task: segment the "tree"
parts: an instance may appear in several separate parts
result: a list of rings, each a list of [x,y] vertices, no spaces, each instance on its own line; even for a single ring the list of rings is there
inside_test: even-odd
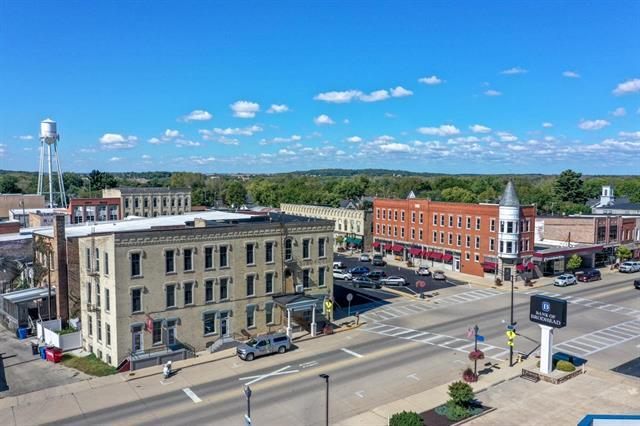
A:
[[[112,175],[108,173],[93,169],[90,173],[88,177],[89,177],[89,189],[92,191],[99,191],[106,188],[112,188],[118,185],[116,178]]]
[[[582,264],[582,257],[576,254],[573,254],[569,259],[567,262],[567,268],[572,271],[574,271],[579,268]]]
[[[243,185],[237,180],[234,180],[228,183],[224,191],[223,195],[225,203],[230,206],[240,207],[241,205],[245,203],[247,193]]]
[[[9,174],[0,177],[0,193],[20,193],[22,192],[18,185],[18,179],[15,175]]]
[[[389,426],[423,426],[424,424],[421,417],[415,412],[410,412],[404,411],[400,413],[393,414],[389,421]]]
[[[630,249],[625,246],[619,246],[616,251],[616,257],[621,260],[620,261],[624,262],[632,257],[632,253]]]
[[[466,407],[474,400],[475,396],[473,389],[470,385],[461,381],[457,381],[449,385],[448,389],[448,393],[451,402],[461,406]]]
[[[465,203],[475,203],[477,200],[475,194],[468,190],[463,188],[457,187],[443,189],[441,194],[444,201],[452,202]]]
[[[582,174],[569,169],[564,171],[556,178],[555,185],[556,194],[561,201],[579,204],[584,204],[587,199],[584,188],[584,184],[581,178]]]

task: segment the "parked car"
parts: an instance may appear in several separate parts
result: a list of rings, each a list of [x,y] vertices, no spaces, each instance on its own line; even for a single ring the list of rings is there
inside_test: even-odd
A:
[[[620,265],[619,270],[621,272],[631,273],[640,271],[640,262],[636,261],[625,261]]]
[[[382,278],[381,281],[384,285],[391,286],[403,286],[407,285],[405,278],[397,276],[390,276],[388,277]]]
[[[634,279],[634,286],[636,289],[640,289],[640,279],[636,279],[635,281]]]
[[[372,258],[372,265],[375,266],[385,266],[386,264],[381,254],[374,254]]]
[[[433,279],[436,280],[446,280],[446,277],[444,272],[440,270],[438,270],[433,272]]]
[[[357,288],[364,287],[374,288],[378,289],[382,287],[382,285],[379,281],[375,281],[370,278],[366,276],[359,276],[354,278],[352,282],[353,286]]]
[[[362,253],[359,258],[359,261],[362,262],[369,262],[371,261],[371,257],[366,253]]]
[[[563,287],[571,285],[577,284],[577,281],[574,275],[570,274],[565,274],[558,276],[554,281],[554,286],[559,286]]]
[[[577,275],[577,280],[582,282],[586,282],[595,281],[602,279],[600,271],[596,269],[585,271],[582,273]]]
[[[421,266],[416,270],[416,274],[422,276],[428,276],[432,273],[429,270],[429,268],[425,266]]]
[[[351,269],[348,271],[351,275],[355,277],[356,276],[368,274],[370,271],[371,270],[367,267],[363,266],[358,266],[360,267],[355,267]]]
[[[288,336],[282,333],[258,336],[249,340],[249,341],[238,346],[236,351],[238,356],[242,359],[248,361],[252,361],[254,358],[274,353],[284,353],[291,348],[291,342]]]
[[[334,261],[333,264],[333,269],[336,270],[343,270],[347,268],[345,264],[343,262],[339,261]]]
[[[374,270],[365,275],[375,281],[378,281],[385,277],[386,277],[387,274],[384,271],[380,270]]]
[[[346,271],[338,269],[334,269],[333,272],[333,278],[339,280],[350,280],[353,278],[352,274]]]

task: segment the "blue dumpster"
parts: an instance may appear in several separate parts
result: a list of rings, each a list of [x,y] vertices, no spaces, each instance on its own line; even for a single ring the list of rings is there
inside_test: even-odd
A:
[[[42,346],[38,348],[40,349],[39,350],[41,359],[46,360],[46,346]]]
[[[18,338],[21,340],[26,339],[28,336],[28,328],[19,328],[18,331]]]

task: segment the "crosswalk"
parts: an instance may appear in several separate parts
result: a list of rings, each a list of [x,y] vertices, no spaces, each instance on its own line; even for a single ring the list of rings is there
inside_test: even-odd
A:
[[[371,324],[361,329],[366,332],[413,341],[414,342],[426,344],[467,353],[474,349],[474,342],[468,339],[458,338],[446,335],[407,328],[384,324]],[[508,349],[498,347],[481,342],[478,342],[478,348],[484,352],[486,357],[496,360],[503,360],[509,352]]]
[[[640,319],[635,319],[589,333],[554,345],[555,350],[582,357],[584,357],[634,339],[640,337]]]
[[[532,291],[525,292],[526,295],[533,295],[535,294],[543,296],[547,296],[565,300],[570,304],[574,304],[615,313],[636,318],[640,318],[640,310],[630,308],[619,305],[611,304],[577,296],[565,295],[558,293],[546,291],[530,290]]]
[[[429,301],[424,300],[394,303],[390,304],[379,304],[373,309],[361,315],[361,317],[369,322],[376,322],[385,321],[426,312],[448,306],[481,300],[503,294],[504,293],[494,289],[484,289],[465,292]]]

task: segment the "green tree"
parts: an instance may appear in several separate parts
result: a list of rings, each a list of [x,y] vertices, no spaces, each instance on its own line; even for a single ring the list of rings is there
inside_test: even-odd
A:
[[[473,389],[469,384],[461,381],[457,381],[449,385],[448,390],[448,394],[452,402],[457,405],[461,406],[466,407],[474,400],[475,396]]]
[[[389,421],[389,426],[423,426],[424,424],[421,417],[415,412],[411,412],[403,411],[404,412],[393,414]]]
[[[584,204],[587,198],[585,193],[583,180],[581,178],[582,174],[569,169],[564,171],[556,178],[555,187],[556,194],[560,201],[578,204]]]
[[[443,189],[441,194],[444,201],[452,202],[467,203],[473,203],[477,202],[476,195],[470,191],[466,189],[458,187]]]
[[[616,251],[616,257],[621,260],[620,261],[624,262],[632,257],[632,253],[630,249],[625,246],[619,246]]]
[[[114,176],[108,173],[93,169],[89,174],[89,187],[90,191],[99,191],[103,189],[116,187],[118,183]]]
[[[575,254],[571,256],[567,262],[567,268],[572,271],[574,271],[581,267],[582,263],[582,257],[576,254]]]
[[[0,176],[0,193],[20,193],[22,192],[18,184],[18,179],[15,175],[11,174],[6,174],[8,175]]]
[[[238,180],[234,180],[228,183],[224,191],[223,195],[225,203],[230,206],[239,207],[245,203],[247,193],[243,185]]]

